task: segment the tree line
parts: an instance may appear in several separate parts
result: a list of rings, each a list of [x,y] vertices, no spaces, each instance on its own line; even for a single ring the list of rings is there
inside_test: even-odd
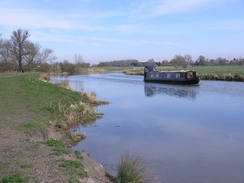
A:
[[[197,60],[193,60],[191,55],[189,54],[184,55],[186,56],[179,55],[175,55],[174,58],[169,61],[168,60],[164,60],[160,62],[157,62],[153,59],[149,59],[145,62],[139,62],[138,60],[134,59],[123,60],[111,61],[100,62],[97,66],[100,67],[109,66],[113,67],[117,67],[142,66],[148,65],[159,66],[167,66],[180,67],[185,68],[191,66],[198,66],[217,65],[244,65],[244,59],[242,58],[237,59],[235,58],[230,61],[224,58],[218,57],[220,58],[214,59],[210,59],[206,58],[202,55],[199,56]]]

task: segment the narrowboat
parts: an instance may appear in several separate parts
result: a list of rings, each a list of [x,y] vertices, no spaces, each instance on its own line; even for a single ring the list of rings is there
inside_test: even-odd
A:
[[[153,66],[145,66],[144,69],[144,82],[151,82],[162,83],[181,84],[198,84],[200,80],[199,77],[196,76],[196,72],[194,71],[182,71],[184,70],[178,71],[159,71]]]

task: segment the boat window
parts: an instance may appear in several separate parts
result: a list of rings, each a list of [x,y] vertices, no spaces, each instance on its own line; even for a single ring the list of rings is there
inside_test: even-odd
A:
[[[176,78],[180,78],[180,73],[176,73]]]
[[[159,74],[157,72],[156,77],[159,77]]]
[[[187,74],[187,78],[193,78],[193,72],[188,72]]]
[[[167,78],[170,78],[171,77],[171,73],[167,73]]]

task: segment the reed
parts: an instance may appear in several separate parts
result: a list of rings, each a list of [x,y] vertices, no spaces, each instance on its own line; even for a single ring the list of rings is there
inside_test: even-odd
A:
[[[132,157],[129,152],[125,152],[127,153],[123,154],[117,166],[117,176],[115,180],[116,183],[151,183],[155,181],[155,178],[152,178],[152,174],[153,172],[148,164],[145,163],[144,158],[140,156],[136,157]]]
[[[201,73],[203,74],[198,74],[198,76],[199,76],[201,80],[215,80],[230,81],[240,81],[244,82],[244,75],[234,74],[221,74],[217,75],[219,74],[207,73]]]

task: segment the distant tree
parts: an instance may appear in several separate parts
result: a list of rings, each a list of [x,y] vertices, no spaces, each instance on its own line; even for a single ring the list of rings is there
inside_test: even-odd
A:
[[[204,56],[200,55],[198,59],[196,60],[195,64],[196,66],[200,65],[200,66],[204,65],[208,65],[206,64],[206,60]]]
[[[214,59],[210,59],[208,63],[208,65],[215,65],[215,60]]]
[[[102,62],[101,62],[96,66],[101,67],[106,67],[107,66],[106,63]]]
[[[178,67],[182,67],[184,68],[189,64],[185,61],[185,57],[184,57],[180,55],[175,55],[174,59],[171,60],[171,65],[177,68]]]
[[[62,72],[66,72],[70,74],[71,74],[71,75],[76,73],[76,66],[73,64],[68,62],[70,61],[67,60],[65,60],[59,64]]]
[[[83,57],[79,54],[75,54],[75,63],[77,66],[84,62]]]
[[[155,62],[157,66],[161,66],[163,64],[160,62]]]
[[[75,64],[78,70],[81,68],[86,68],[90,67],[90,63],[88,63],[84,62],[83,57],[79,54],[75,54],[75,58],[74,56],[75,60]]]
[[[41,63],[39,66],[38,64],[37,71],[42,72],[49,72],[52,66],[48,63],[44,62],[45,63]]]
[[[29,53],[28,52],[26,48],[28,40],[27,40],[30,35],[28,31],[29,30],[22,31],[24,30],[18,29],[17,31],[13,31],[13,35],[11,37],[12,47],[11,52],[14,56],[17,61],[18,59],[19,67],[20,72],[24,72],[22,67],[22,63],[24,56],[25,56]]]
[[[136,63],[132,63],[129,65],[134,66],[138,66],[140,64]]]
[[[185,56],[185,60],[189,65],[193,65],[194,63],[192,59],[192,56],[190,54],[186,54]]]
[[[241,58],[240,56],[239,60],[238,65],[244,65],[244,58]]]
[[[228,63],[228,60],[224,58],[223,58],[220,57],[216,59],[217,64],[220,65],[224,65]]]
[[[162,62],[162,66],[169,66],[170,64],[168,60],[163,60]]]
[[[156,64],[154,60],[155,59],[148,59],[147,61],[147,65],[155,66]]]

